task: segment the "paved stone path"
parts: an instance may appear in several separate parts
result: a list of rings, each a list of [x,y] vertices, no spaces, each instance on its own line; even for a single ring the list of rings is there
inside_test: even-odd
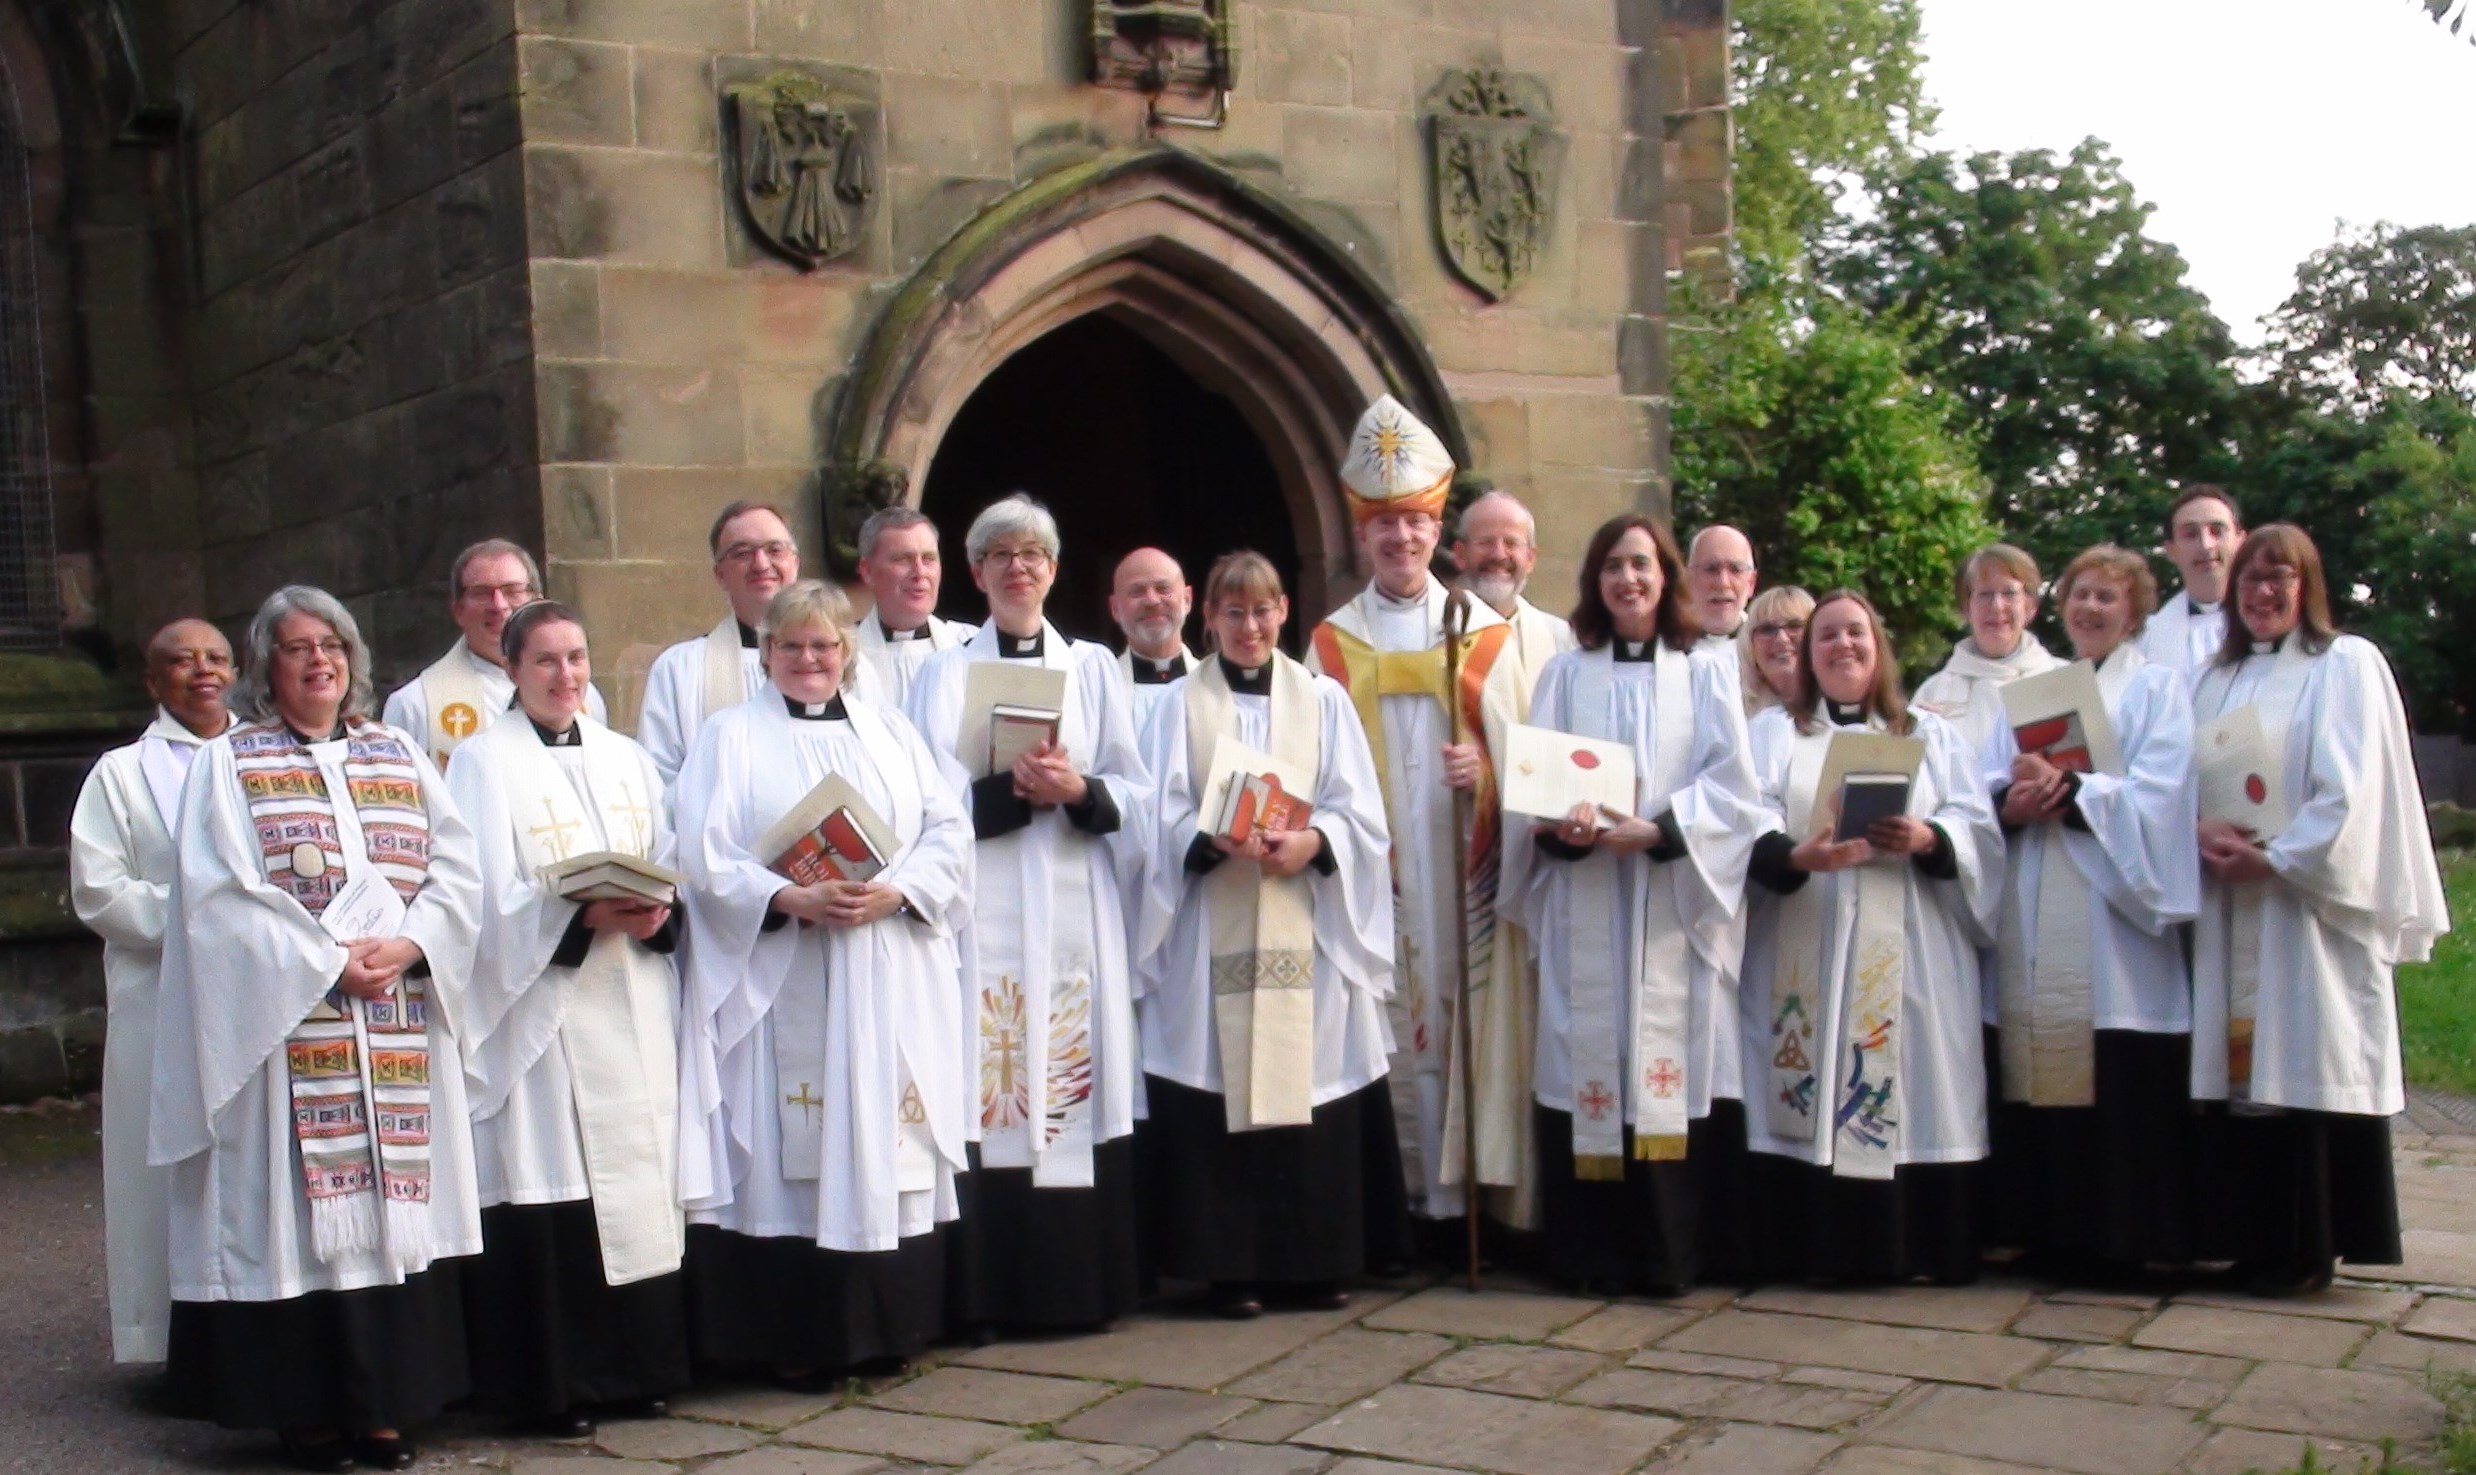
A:
[[[2476,1373],[2476,1137],[2447,1112],[2421,1107],[2400,1120],[2397,1144],[2410,1262],[2395,1273],[2353,1275],[2320,1297],[2277,1303],[2196,1291],[2161,1296],[2064,1290],[2002,1279],[1958,1289],[1701,1291],[1678,1302],[1600,1302],[1502,1280],[1475,1296],[1456,1287],[1368,1289],[1344,1312],[1278,1314],[1231,1324],[1172,1306],[1091,1337],[940,1351],[907,1377],[820,1397],[753,1387],[699,1390],[663,1421],[609,1424],[590,1442],[512,1440],[467,1423],[438,1432],[426,1446],[424,1469],[505,1469],[516,1475],[1282,1475],[2026,1475],[2228,1474],[2294,1465],[2308,1442],[2349,1472],[2388,1438],[2413,1455],[2435,1436],[2442,1411],[2423,1383],[2426,1367]],[[153,1420],[164,1468],[253,1469],[262,1449],[239,1437]],[[157,1469],[151,1461],[80,1464],[55,1441],[22,1464],[0,1419],[0,1467],[44,1471]],[[88,1375],[96,1407],[125,1422],[128,1384],[97,1366]]]

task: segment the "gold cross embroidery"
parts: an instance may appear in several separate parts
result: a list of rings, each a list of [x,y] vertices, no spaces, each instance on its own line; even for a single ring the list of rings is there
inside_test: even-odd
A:
[[[612,813],[627,818],[635,836],[632,848],[640,852],[651,849],[652,839],[650,828],[651,812],[639,799],[631,779],[622,778],[621,783],[626,803],[612,807]]]
[[[819,1124],[822,1099],[814,1094],[809,1082],[802,1081],[798,1093],[785,1096],[785,1103],[802,1107],[813,1125]]]
[[[535,838],[543,838],[546,845],[554,851],[554,861],[565,861],[573,850],[572,832],[579,828],[577,821],[560,819],[551,799],[545,795],[540,799],[547,818],[546,824],[530,828],[527,833]]]

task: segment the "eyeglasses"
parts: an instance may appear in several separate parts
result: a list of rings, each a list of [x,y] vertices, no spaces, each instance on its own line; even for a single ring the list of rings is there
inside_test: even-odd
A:
[[[349,654],[349,648],[345,641],[335,636],[317,640],[295,640],[278,643],[274,648],[277,655],[292,661],[305,661],[315,654],[331,660],[345,660]]]
[[[842,641],[810,642],[786,642],[777,640],[773,642],[772,649],[777,653],[808,660],[822,660],[829,654],[842,648]]]
[[[990,549],[983,554],[981,561],[986,567],[1015,567],[1027,570],[1036,570],[1050,563],[1051,555],[1044,549],[1035,547],[1024,549]]]
[[[750,562],[760,557],[772,562],[780,562],[796,555],[796,544],[782,540],[771,540],[760,543],[735,543],[724,548],[719,557],[720,562],[737,564]]]
[[[2239,582],[2244,588],[2259,589],[2278,589],[2301,585],[2301,572],[2291,567],[2272,566],[2247,571]]]
[[[1805,622],[1800,621],[1758,623],[1752,627],[1751,634],[1755,640],[1797,639],[1802,637],[1806,628]]]
[[[498,585],[473,585],[462,587],[458,598],[475,601],[496,600],[512,606],[519,606],[536,599],[538,591],[530,582],[515,582]]]

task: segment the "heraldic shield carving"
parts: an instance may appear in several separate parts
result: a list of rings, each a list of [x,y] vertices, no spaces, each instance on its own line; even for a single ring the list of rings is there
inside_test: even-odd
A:
[[[782,74],[726,89],[727,112],[733,130],[739,202],[750,230],[766,248],[805,270],[851,252],[862,243],[879,188],[872,142],[873,106],[800,74]]]
[[[1532,271],[1554,216],[1554,192],[1564,150],[1545,83],[1535,77],[1482,68],[1448,71],[1429,92],[1422,107],[1429,135],[1436,230],[1448,265],[1456,275],[1492,302],[1502,300]]]

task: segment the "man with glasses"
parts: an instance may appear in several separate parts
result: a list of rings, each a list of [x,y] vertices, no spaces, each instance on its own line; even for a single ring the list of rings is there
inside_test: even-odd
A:
[[[499,636],[510,613],[541,597],[541,576],[533,556],[518,544],[493,537],[462,550],[451,567],[451,616],[461,632],[458,642],[414,679],[387,697],[382,720],[420,741],[443,772],[457,747],[493,723],[514,701],[514,682],[504,665]],[[588,687],[588,708],[597,720],[606,720],[606,706],[598,690]]]
[[[1757,568],[1750,542],[1740,530],[1726,524],[1704,527],[1692,541],[1687,556],[1688,614],[1704,636],[1704,644],[1713,647],[1735,638],[1755,589]]]
[[[1568,621],[1528,602],[1523,592],[1538,563],[1535,519],[1527,507],[1509,492],[1489,491],[1472,502],[1461,515],[1452,549],[1454,561],[1462,571],[1462,585],[1512,625],[1506,651],[1521,712],[1527,716],[1532,689],[1541,670],[1554,655],[1575,648],[1576,642]]]
[[[722,509],[708,533],[714,576],[731,608],[710,632],[668,647],[650,667],[636,734],[667,782],[674,781],[705,718],[747,699],[766,681],[756,630],[775,594],[799,578],[800,558],[785,515],[775,505],[737,500]]]
[[[2194,684],[2219,653],[2226,627],[2223,603],[2228,591],[2228,573],[2246,537],[2240,510],[2233,496],[2220,486],[2203,483],[2186,487],[2171,506],[2166,520],[2167,554],[2183,575],[2183,587],[2150,616],[2138,641],[2147,660],[2170,667]]]

